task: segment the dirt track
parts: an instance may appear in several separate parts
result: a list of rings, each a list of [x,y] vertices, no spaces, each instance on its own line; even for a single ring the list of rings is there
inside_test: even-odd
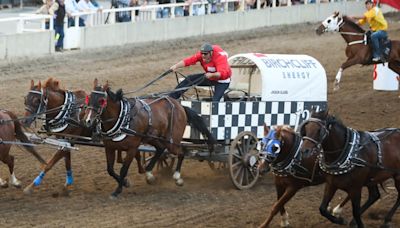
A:
[[[234,190],[226,172],[216,173],[210,169],[206,162],[186,161],[183,167],[184,187],[176,187],[169,174],[157,173],[158,181],[152,186],[145,184],[144,177],[136,173],[136,164],[130,168],[129,179],[134,182],[133,187],[124,190],[119,199],[111,201],[108,196],[117,185],[107,173],[104,152],[100,148],[81,147],[80,151],[73,153],[72,157],[75,182],[73,192],[67,198],[59,192],[65,180],[65,170],[63,162],[58,163],[53,170],[48,173],[39,189],[31,196],[25,196],[19,188],[0,189],[0,227],[30,227],[34,226],[49,227],[184,227],[254,227],[260,224],[266,216],[276,197],[272,175],[264,176],[253,189],[246,191]],[[340,65],[345,59],[345,41],[337,34],[330,34],[319,37],[314,33],[315,24],[295,25],[261,29],[244,33],[226,34],[201,38],[97,50],[83,53],[72,51],[40,59],[0,62],[0,107],[14,111],[19,115],[23,114],[23,97],[27,93],[31,79],[43,81],[51,76],[60,79],[64,87],[70,89],[80,88],[90,91],[93,79],[97,77],[100,81],[109,80],[114,89],[121,88],[127,91],[132,90],[154,78],[182,58],[193,53],[205,40],[219,44],[231,54],[250,52],[292,54],[308,54],[319,60],[327,71],[329,87],[328,97],[330,110],[339,115],[345,124],[360,130],[369,130],[385,127],[400,127],[399,109],[400,101],[396,92],[381,92],[372,90],[372,66],[366,67],[356,66],[345,71],[342,79],[341,90],[332,93],[332,82]],[[303,189],[287,206],[290,216],[290,221],[293,227],[337,227],[319,215],[318,207],[322,196],[322,186]],[[391,183],[387,182],[387,193],[382,193],[382,201],[371,208],[363,218],[366,225],[370,227],[376,227],[382,223],[382,218],[397,197]],[[16,173],[25,186],[32,181],[39,172],[39,164],[31,157],[14,146],[12,152],[16,157]],[[175,87],[175,79],[171,77],[144,92],[147,93],[167,90]],[[398,17],[390,17],[390,38],[400,39],[400,26]],[[53,154],[53,149],[40,146],[40,151],[47,159]],[[1,164],[0,171],[1,177],[6,177],[8,172],[5,166]],[[348,204],[345,208],[345,217],[349,219],[352,213]],[[274,218],[273,227],[279,226],[280,217]],[[400,225],[400,219],[397,213],[394,217],[395,224]],[[195,67],[183,73],[199,71]],[[340,200],[336,196],[335,203]]]

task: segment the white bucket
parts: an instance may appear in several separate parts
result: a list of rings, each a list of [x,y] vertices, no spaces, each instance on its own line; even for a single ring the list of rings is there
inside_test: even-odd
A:
[[[388,63],[384,64],[375,64],[374,66],[373,79],[373,88],[374,90],[395,91],[399,90],[399,75],[398,75],[390,69],[388,67]]]

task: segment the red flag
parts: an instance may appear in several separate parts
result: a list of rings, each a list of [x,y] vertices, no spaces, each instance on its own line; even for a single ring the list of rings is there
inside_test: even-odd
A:
[[[386,4],[392,6],[392,7],[398,9],[396,10],[400,10],[400,0],[376,0],[373,2],[377,3],[375,2],[380,2],[382,4]]]

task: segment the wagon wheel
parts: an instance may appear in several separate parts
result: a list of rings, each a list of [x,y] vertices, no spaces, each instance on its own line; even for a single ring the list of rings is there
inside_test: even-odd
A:
[[[259,175],[258,166],[258,152],[256,148],[258,140],[256,136],[253,132],[247,131],[242,132],[232,141],[228,158],[229,169],[232,183],[236,186],[235,187],[241,190],[251,188],[255,184],[258,179]]]
[[[164,170],[168,171],[172,171],[173,168],[175,163],[175,157],[171,157],[168,152],[164,152],[161,156],[157,162],[155,166],[156,171],[160,171]],[[143,152],[141,157],[142,163],[142,164],[145,168],[149,163],[152,158],[153,158],[154,154],[150,153]]]

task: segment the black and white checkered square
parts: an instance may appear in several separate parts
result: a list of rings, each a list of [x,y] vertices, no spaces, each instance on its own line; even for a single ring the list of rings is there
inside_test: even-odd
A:
[[[294,127],[309,118],[306,110],[310,110],[312,106],[326,107],[326,102],[306,102],[296,101],[292,102],[288,101],[268,102],[270,101],[251,101],[229,102],[217,102],[181,101],[182,105],[186,106],[191,108],[202,116],[206,124],[216,139],[220,140],[229,139],[234,139],[241,131],[251,131],[255,133],[259,139],[263,137],[263,125],[265,122],[268,126],[283,125],[288,125]],[[202,138],[200,134],[189,126],[185,130],[184,138],[198,139]]]

